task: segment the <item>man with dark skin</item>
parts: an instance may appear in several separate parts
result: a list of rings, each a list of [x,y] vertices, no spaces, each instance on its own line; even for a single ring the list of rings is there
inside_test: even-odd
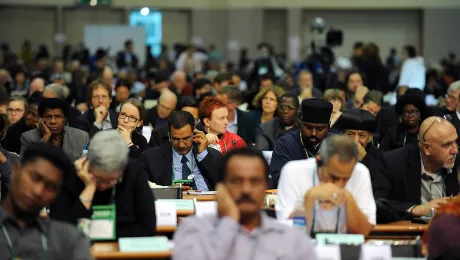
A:
[[[273,188],[277,188],[281,170],[284,165],[291,160],[298,160],[307,159],[316,155],[320,151],[321,142],[325,139],[329,132],[330,118],[333,107],[331,103],[324,100],[312,98],[313,99],[307,99],[302,101],[301,112],[302,112],[301,121],[301,126],[299,130],[293,131],[286,134],[276,141],[273,152],[272,159],[270,166],[273,183]]]
[[[297,119],[297,113],[299,105],[298,98],[292,94],[286,94],[281,96],[279,102],[277,110],[278,117],[268,121],[260,125],[257,130],[255,145],[255,148],[262,151],[272,151],[274,147],[275,141],[287,133],[299,129],[300,125]]]
[[[20,163],[14,165],[8,194],[0,207],[0,224],[2,231],[0,237],[0,250],[3,259],[40,259],[44,258],[53,259],[86,260],[93,259],[89,251],[89,243],[84,234],[71,225],[40,217],[40,211],[46,206],[51,204],[59,194],[61,185],[65,178],[65,174],[70,173],[73,167],[69,159],[64,155],[60,149],[48,144],[41,143],[39,144],[32,144],[25,150]],[[14,245],[10,242],[14,240]]]

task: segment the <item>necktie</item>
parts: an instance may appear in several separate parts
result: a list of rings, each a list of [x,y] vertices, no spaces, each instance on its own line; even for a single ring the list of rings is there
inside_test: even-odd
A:
[[[181,160],[182,166],[182,179],[184,180],[188,180],[188,176],[192,174],[192,173],[188,166],[187,167],[188,158],[187,160],[186,156],[183,156]]]

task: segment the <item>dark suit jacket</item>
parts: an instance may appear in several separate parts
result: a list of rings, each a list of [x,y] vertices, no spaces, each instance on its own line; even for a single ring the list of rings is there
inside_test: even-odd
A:
[[[289,132],[299,129],[299,125],[298,123],[293,127],[287,130],[282,127],[280,121],[278,117],[277,117],[258,126],[257,131],[255,142],[255,147],[257,150],[268,151],[273,151],[274,145],[277,139]]]
[[[8,129],[6,137],[3,141],[2,143],[2,147],[11,152],[13,152],[19,154],[21,149],[21,144],[20,140],[21,136],[23,133],[31,130],[35,128],[28,128],[25,123],[25,119],[21,118],[18,122],[14,124]]]
[[[155,147],[160,146],[168,142],[169,142],[168,129],[167,125],[158,129],[153,129],[151,133],[151,136],[149,142],[149,146],[151,147]]]
[[[395,108],[394,106],[387,106],[382,108],[377,117],[377,128],[374,134],[374,135],[378,135],[379,137],[377,141],[380,142],[383,138],[383,136],[386,132],[389,127],[396,126],[400,123],[399,115],[396,113]]]
[[[80,129],[88,133],[91,139],[99,130],[95,125],[94,127],[95,118],[94,111],[95,110],[91,109],[86,112],[78,117],[77,120],[76,124],[76,128]],[[118,115],[115,111],[109,110],[109,114],[113,130],[114,129],[116,129],[118,125]]]
[[[406,212],[410,207],[420,204],[421,192],[421,160],[419,147],[413,146],[406,146],[381,155],[380,159],[381,167],[381,172],[378,181],[373,182],[374,196],[376,200],[378,216],[380,215],[382,222],[388,222],[411,218],[410,213]],[[459,191],[459,185],[456,174],[456,170],[453,168],[453,173],[449,174],[444,168],[443,174],[445,174],[446,196],[456,195]],[[381,218],[385,216],[384,220]]]
[[[172,170],[173,160],[172,147],[169,142],[157,147],[151,148],[142,153],[142,160],[143,160],[145,169],[149,175],[149,180],[155,184],[167,186],[172,185],[173,175],[173,168]],[[218,179],[217,164],[222,157],[221,153],[216,150],[211,148],[207,148],[208,154],[200,163],[196,158],[197,150],[194,144],[194,152],[196,163],[208,186],[209,190],[214,190]]]
[[[452,113],[451,115],[452,119],[450,122],[453,124],[456,129],[458,135],[460,135],[460,120],[457,115],[456,113]],[[457,144],[460,144],[460,140],[458,138],[457,140]]]
[[[416,145],[418,141],[417,136],[417,134],[413,135],[406,132],[406,129],[402,123],[399,124],[399,125],[388,128],[388,129],[384,135],[379,147],[383,152],[387,152],[404,146],[407,145]]]
[[[74,128],[65,126],[64,130],[65,132],[65,136],[62,145],[62,149],[72,162],[76,160],[81,157],[84,148],[89,142],[89,137],[87,133],[79,129]],[[42,139],[39,128],[34,129],[26,132],[21,135],[21,155],[26,148],[30,143],[38,142]]]
[[[237,121],[238,129],[237,135],[238,135],[250,146],[254,143],[256,138],[257,128],[261,123],[261,111],[259,110],[255,110],[247,112],[242,112],[244,111],[237,110],[238,122]]]
[[[78,117],[82,115],[82,114],[77,108],[70,106],[69,107],[69,114],[67,118],[67,124],[68,126],[77,128],[78,123],[77,122]]]
[[[154,236],[156,228],[156,218],[153,193],[149,187],[147,180],[147,175],[143,169],[141,162],[130,159],[124,172],[122,181],[116,185],[115,203],[116,207],[116,221],[117,237],[131,237]],[[76,224],[79,218],[91,218],[92,214],[92,210],[87,210],[80,201],[79,197],[84,188],[84,184],[74,171],[65,182],[57,199],[50,207],[50,217],[59,220]],[[108,205],[111,199],[112,189],[104,191],[96,191],[93,200],[93,205]]]

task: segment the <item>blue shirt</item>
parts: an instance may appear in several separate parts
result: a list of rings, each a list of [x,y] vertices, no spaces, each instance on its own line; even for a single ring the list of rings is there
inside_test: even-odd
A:
[[[188,161],[187,160],[187,165],[191,171],[194,177],[194,180],[198,190],[209,191],[209,189],[205,181],[203,176],[198,168],[197,161],[200,162],[208,155],[208,151],[205,150],[196,156],[196,161],[192,152],[193,148],[185,155]],[[182,165],[181,160],[183,156],[179,154],[172,148],[173,154],[173,168],[174,180],[182,180]]]

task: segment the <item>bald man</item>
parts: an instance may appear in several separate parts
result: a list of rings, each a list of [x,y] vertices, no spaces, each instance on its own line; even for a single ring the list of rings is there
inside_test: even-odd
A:
[[[459,186],[455,166],[455,162],[458,149],[456,141],[458,137],[455,127],[446,119],[439,117],[428,117],[421,125],[418,145],[410,145],[385,153],[381,157],[381,173],[373,188],[378,210],[378,222],[382,223],[429,215],[432,209],[437,209],[448,201],[451,196],[455,196],[459,191]]]
[[[170,115],[176,108],[177,103],[178,99],[175,93],[174,93],[168,89],[164,89],[162,92],[158,101],[158,105],[146,111],[144,121],[144,125],[151,125],[155,130],[168,125],[168,120]]]
[[[30,83],[29,94],[29,98],[31,97],[34,92],[43,92],[45,88],[45,83],[44,79],[40,78],[36,78]]]

